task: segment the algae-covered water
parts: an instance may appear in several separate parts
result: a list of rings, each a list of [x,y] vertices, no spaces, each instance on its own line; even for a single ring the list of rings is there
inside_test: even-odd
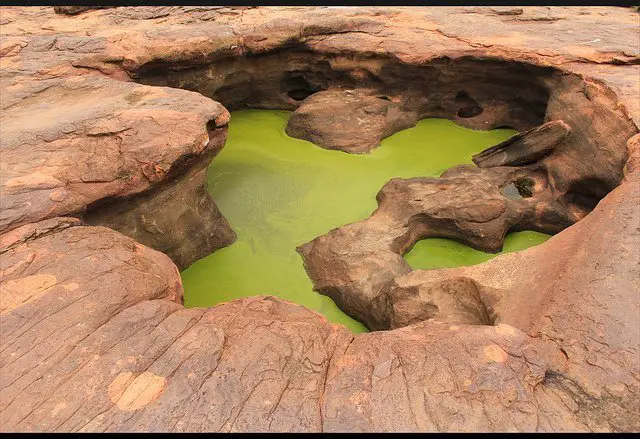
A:
[[[365,327],[342,312],[330,298],[314,292],[295,248],[337,227],[368,217],[376,207],[375,195],[387,181],[394,177],[438,176],[448,168],[457,164],[471,163],[471,155],[513,136],[514,130],[476,131],[460,127],[445,119],[424,119],[417,126],[398,133],[382,141],[382,145],[370,154],[356,155],[322,149],[309,142],[288,137],[284,131],[289,115],[287,111],[259,110],[244,110],[232,113],[226,145],[210,166],[208,173],[208,189],[222,212],[238,235],[237,242],[198,261],[182,272],[186,306],[210,306],[241,297],[264,294],[274,295],[298,303],[323,314],[331,321],[345,325],[354,332],[366,332]],[[479,259],[476,254],[455,246],[427,247],[428,239],[416,245],[408,258],[416,267],[453,261],[462,266]]]
[[[405,261],[409,264],[412,269],[427,269],[450,268],[474,265],[487,261],[498,255],[522,250],[540,244],[549,239],[549,235],[533,231],[510,232],[505,238],[502,251],[496,254],[491,254],[476,250],[464,244],[452,240],[440,238],[428,238],[417,242],[411,250],[404,257]]]

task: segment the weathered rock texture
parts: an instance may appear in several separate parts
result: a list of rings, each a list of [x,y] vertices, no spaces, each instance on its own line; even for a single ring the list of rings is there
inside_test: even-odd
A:
[[[407,113],[385,96],[377,96],[369,95],[362,91],[350,90],[329,90],[315,93],[304,100],[300,106],[291,114],[285,132],[290,136],[310,141],[324,148],[341,150],[352,153],[360,153],[367,152],[378,146],[382,139],[394,133],[412,126],[419,120],[417,113]]]
[[[50,7],[0,8],[1,159],[0,164],[0,431],[639,431],[638,198],[639,65],[637,12],[627,8],[321,8],[121,7],[86,11],[76,16],[59,15]],[[203,189],[203,168],[223,144],[228,117],[227,109],[254,108],[304,109],[330,93],[344,93],[349,88],[363,101],[378,99],[367,119],[385,125],[369,131],[348,127],[363,140],[343,148],[363,152],[406,121],[443,116],[471,128],[510,126],[523,131],[560,119],[572,130],[549,154],[524,167],[453,168],[440,179],[391,180],[379,194],[380,208],[371,219],[338,229],[308,245],[330,264],[309,266],[314,282],[326,278],[326,288],[352,315],[357,308],[369,325],[399,329],[355,336],[304,308],[270,297],[247,298],[208,309],[183,309],[178,271],[169,258],[109,228],[83,225],[77,217],[110,226],[166,252],[183,267],[202,254],[187,235],[212,248],[230,242],[232,233]],[[524,228],[555,232],[572,225],[541,246],[470,268],[410,273],[400,255],[426,233],[458,238],[483,250],[498,250],[507,229]],[[332,130],[318,118],[324,140]],[[467,199],[464,208],[445,193]],[[344,128],[345,114],[331,123]]]
[[[408,273],[411,269],[402,257],[418,240],[427,237],[438,237],[454,239],[478,249],[497,253],[502,247],[504,237],[509,230],[534,230],[555,234],[572,223],[566,207],[556,200],[552,186],[544,174],[524,167],[505,167],[482,169],[467,165],[460,165],[447,171],[439,179],[422,177],[407,179],[396,178],[389,181],[377,195],[379,207],[368,219],[338,228],[298,248],[303,257],[307,271],[314,284],[314,289],[333,298],[340,307],[372,329],[388,329],[390,314],[384,289],[395,277]],[[531,196],[522,197],[517,191],[512,195],[505,190],[519,181],[528,181],[532,191]],[[451,286],[453,291],[459,290],[459,286]]]
[[[0,176],[0,186],[2,190],[2,208],[0,212],[0,231],[7,231],[24,224],[59,215],[80,215],[97,202],[135,196],[184,173],[195,162],[209,157],[223,147],[229,114],[221,105],[194,93],[167,88],[149,87],[92,75],[36,80],[22,82],[2,79],[2,126]],[[228,225],[206,212],[196,220],[206,227],[217,228],[227,235],[232,234]],[[164,228],[165,236],[174,241],[189,232],[179,230],[184,223],[174,222],[170,228]],[[139,229],[128,227],[129,235],[145,243],[154,244]],[[163,222],[162,213],[147,211],[150,221]],[[210,200],[210,210],[218,211]],[[210,253],[221,246],[208,247]],[[166,203],[167,211],[171,210],[172,203]],[[139,205],[140,201],[134,198],[131,203]],[[176,254],[179,263],[185,259]],[[163,245],[162,250],[168,250],[170,245]],[[187,265],[196,259],[186,261]]]
[[[206,188],[206,172],[212,156],[218,151],[214,149],[198,158],[186,174],[158,185],[148,192],[129,198],[112,200],[95,205],[84,216],[85,221],[90,224],[107,226],[135,239],[139,242],[161,251],[170,256],[179,269],[185,269],[193,262],[210,254],[216,250],[229,245],[235,241],[236,235],[211,198]],[[192,163],[186,163],[182,166],[188,167]],[[223,139],[225,133],[219,132]],[[222,140],[218,145],[222,148]]]
[[[106,228],[81,226],[76,219],[57,218],[17,229],[3,236],[2,279],[3,294],[0,348],[0,413],[3,431],[544,431],[638,430],[638,327],[627,322],[634,318],[639,271],[627,258],[637,257],[640,237],[637,227],[639,173],[613,192],[585,220],[541,246],[472,268],[459,269],[458,276],[470,276],[487,301],[486,294],[500,301],[488,304],[501,317],[498,326],[427,321],[391,331],[354,335],[301,307],[268,296],[238,300],[207,310],[181,308],[179,277],[168,258]],[[400,288],[408,292],[420,277],[439,284],[449,276],[444,271],[411,273]],[[561,251],[578,255],[555,266],[547,254]],[[613,217],[616,221],[604,236],[600,231]],[[598,278],[584,278],[584,265]],[[594,239],[599,245],[597,255],[590,251]],[[523,277],[513,279],[510,272],[517,269]],[[495,269],[503,275],[497,278],[488,274]]]
[[[383,9],[168,7],[112,8],[86,11],[76,16],[57,15],[51,8],[2,8],[1,81],[4,135],[2,189],[7,195],[0,213],[0,227],[4,230],[59,215],[81,215],[87,206],[144,192],[157,182],[175,179],[169,169],[186,154],[202,155],[206,121],[217,120],[220,109],[203,97],[181,91],[139,87],[131,79],[150,85],[165,85],[197,91],[233,109],[250,107],[296,109],[306,97],[321,90],[362,89],[389,102],[373,112],[386,108],[385,127],[359,133],[354,125],[349,133],[364,136],[365,146],[347,146],[351,151],[366,151],[381,138],[424,117],[445,117],[472,128],[514,127],[525,131],[549,120],[564,120],[574,131],[552,152],[549,172],[567,201],[575,203],[576,216],[582,216],[621,181],[625,154],[618,146],[636,132],[633,124],[620,121],[640,115],[637,97],[638,49],[627,37],[637,31],[637,16],[631,9],[547,8],[387,8]],[[53,112],[41,134],[30,117],[44,103],[69,110],[63,115]],[[86,161],[87,148],[107,154],[90,154],[92,163],[105,159],[116,173],[85,168],[75,162]],[[142,234],[133,237],[167,251],[186,230],[161,243]],[[111,154],[120,138],[137,154]],[[42,166],[42,152],[50,149],[53,144],[58,158]],[[182,259],[189,250],[169,254],[182,266],[193,261]],[[201,219],[204,229],[219,228],[211,217]],[[124,102],[127,93],[151,95]],[[107,123],[103,131],[84,127],[96,123]],[[141,228],[129,224],[121,229],[127,233]],[[159,157],[160,149],[174,152]],[[66,7],[66,12],[77,12],[77,7]],[[118,116],[105,122],[105,114]],[[76,144],[88,145],[82,153]],[[367,117],[378,123],[381,116]],[[154,133],[151,143],[145,133]]]
[[[54,11],[59,14],[72,15],[76,15],[90,10],[110,8],[109,6],[55,6]]]
[[[553,341],[566,357],[563,370],[550,373],[547,380],[549,389],[569,395],[569,403],[586,411],[576,417],[589,425],[616,424],[618,429],[638,431],[640,407],[638,385],[640,333],[638,302],[640,287],[640,230],[637,225],[640,214],[640,173],[635,172],[618,188],[605,198],[592,213],[579,223],[541,245],[526,251],[505,255],[480,265],[448,270],[415,271],[397,278],[387,292],[392,316],[391,327],[404,326],[424,319],[449,320],[448,316],[428,314],[438,295],[446,294],[453,282],[457,282],[456,295],[474,295],[482,305],[477,310],[486,309],[494,324],[507,324],[523,331],[534,338]]]
[[[570,132],[571,128],[562,121],[552,121],[527,131],[515,135],[503,142],[487,149],[473,156],[472,159],[475,164],[482,168],[500,166],[519,166],[534,163],[551,152],[555,146],[562,142]]]

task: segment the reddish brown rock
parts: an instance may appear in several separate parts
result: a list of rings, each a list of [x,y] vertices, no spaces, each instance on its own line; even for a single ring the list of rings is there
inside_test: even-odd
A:
[[[133,79],[144,83],[185,88],[219,100],[230,109],[253,107],[296,109],[301,103],[290,92],[309,93],[344,86],[366,88],[401,104],[401,113],[429,117],[447,117],[471,128],[489,128],[508,125],[524,131],[552,119],[564,119],[575,131],[544,163],[577,218],[582,217],[623,178],[620,170],[625,158],[620,146],[637,130],[630,124],[622,126],[619,119],[629,116],[638,121],[637,48],[625,37],[637,31],[637,14],[622,8],[565,8],[560,12],[544,7],[519,10],[488,8],[398,8],[370,9],[292,8],[144,7],[89,10],[76,17],[61,16],[49,8],[4,8],[1,34],[3,126],[15,123],[28,127],[29,117],[44,100],[69,109],[63,129],[72,131],[39,133],[40,144],[50,142],[73,164],[42,175],[32,169],[13,170],[13,163],[3,175],[20,178],[3,190],[8,195],[0,213],[0,227],[8,228],[54,216],[76,214],[90,203],[148,190],[169,169],[175,158],[144,151],[146,164],[124,163],[126,153],[116,159],[112,144],[122,138],[134,145],[152,145],[134,129],[98,138],[77,133],[92,117],[120,111],[163,141],[152,146],[181,154],[196,152],[213,104],[200,96],[166,89],[167,98],[146,108],[165,115],[139,121],[142,105],[151,101],[127,102],[120,98],[131,90],[149,90],[121,82]],[[104,150],[110,164],[99,171],[72,163],[86,158],[64,144],[74,138]],[[2,140],[32,151],[33,133],[13,130]],[[215,219],[203,228],[221,230],[215,241],[224,243],[231,232]],[[68,106],[61,97],[92,89]],[[34,193],[29,205],[18,193],[23,190]],[[101,85],[82,88],[89,75]],[[155,241],[142,235],[134,237],[155,246]],[[158,247],[166,250],[176,245],[168,241]],[[27,162],[39,167],[41,159],[35,158]],[[171,255],[183,266],[182,256]],[[133,229],[135,221],[120,230]],[[215,218],[214,208],[206,214]],[[583,176],[593,176],[589,184]],[[4,149],[18,151],[14,145]]]
[[[381,140],[396,132],[414,125],[418,119],[418,114],[405,113],[397,103],[392,103],[387,96],[373,96],[358,90],[334,90],[318,92],[303,100],[300,106],[291,114],[285,131],[289,136],[310,141],[326,149],[335,149],[353,153],[361,153],[368,152],[379,145]]]
[[[629,139],[627,143],[627,149],[629,157],[626,163],[624,168],[624,172],[625,178],[630,175],[637,171],[640,171],[640,134],[638,134]]]
[[[0,225],[1,236],[0,425],[1,431],[506,431],[637,431],[638,426],[638,176],[634,172],[640,107],[638,78],[637,13],[628,8],[257,8],[155,7],[89,10],[75,17],[56,15],[52,7],[2,8],[0,20],[2,151]],[[394,207],[370,222],[337,229],[345,247],[324,242],[328,265],[317,264],[315,276],[370,292],[378,301],[364,310],[397,330],[354,336],[304,308],[273,298],[248,298],[206,310],[182,308],[178,271],[168,258],[107,228],[83,226],[72,214],[105,223],[169,253],[180,263],[198,255],[192,240],[182,249],[179,242],[201,229],[196,241],[231,236],[212,202],[201,192],[202,170],[222,144],[228,113],[204,94],[230,108],[299,108],[302,96],[356,86],[400,104],[403,112],[425,117],[446,117],[472,129],[512,126],[522,131],[552,120],[564,120],[573,130],[548,156],[525,168],[453,169],[440,180],[393,181],[381,192]],[[560,228],[584,218],[541,246],[470,268],[409,273],[399,254],[426,229],[461,235],[471,244],[495,251],[508,227],[536,224]],[[462,196],[466,205],[411,189],[416,185]],[[188,217],[187,226],[161,238],[176,216]],[[524,172],[536,183],[510,186],[514,172]],[[359,299],[342,292],[342,306],[351,310]],[[418,212],[431,196],[441,201],[424,215]],[[132,80],[155,86],[169,85],[202,93],[137,85]],[[197,228],[192,220],[206,216],[213,221]],[[149,216],[170,211],[176,215],[149,220]],[[174,199],[188,206],[162,205]]]
[[[144,431],[155,430],[180,431],[316,431],[321,429],[321,415],[318,406],[330,358],[338,345],[345,347],[352,337],[345,328],[329,325],[323,317],[296,305],[272,298],[249,298],[211,309],[185,309],[177,303],[183,294],[177,270],[165,255],[140,245],[107,228],[80,226],[76,221],[58,218],[14,230],[2,251],[2,313],[0,369],[0,411],[3,431]],[[33,229],[44,231],[34,236]]]
[[[314,313],[278,299],[258,297],[235,301],[210,309],[185,309],[175,302],[181,293],[177,273],[166,257],[106,228],[81,226],[77,220],[60,218],[22,227],[3,236],[2,273],[3,321],[0,340],[0,409],[3,431],[546,431],[637,430],[637,330],[625,323],[633,320],[639,267],[627,264],[629,252],[637,252],[638,175],[610,194],[589,217],[541,246],[468,268],[407,274],[405,285],[431,278],[434,283],[462,275],[476,282],[484,304],[499,316],[498,326],[457,324],[429,321],[390,331],[353,336]],[[549,252],[570,251],[577,259],[567,259],[549,272]],[[615,217],[608,234],[598,232]],[[596,240],[601,252],[593,255],[592,241]]]
[[[359,335],[348,347],[344,354],[333,361],[329,370],[323,406],[324,431],[370,432],[509,431],[588,431],[589,427],[579,420],[563,400],[564,394],[547,388],[547,374],[562,366],[563,355],[551,343],[531,338],[509,325],[489,326],[452,325],[436,322],[424,322],[399,330]]]
[[[10,92],[14,86],[7,86],[8,93],[3,93],[1,186],[3,199],[0,221],[0,230],[10,230],[23,224],[61,215],[81,215],[97,202],[134,196],[164,182],[173,180],[199,160],[204,166],[224,143],[229,114],[221,105],[196,94],[180,90],[147,87],[128,82],[115,81],[93,76],[78,76],[73,78],[45,80],[35,88],[35,82],[27,82],[18,95]],[[204,209],[191,221],[217,230],[216,235],[234,236],[227,223]],[[167,244],[157,246],[166,251],[184,266],[195,260],[193,253],[182,258],[179,242],[171,248]],[[156,244],[130,227],[129,235],[143,242]],[[150,221],[162,221],[163,213],[146,211]],[[164,201],[164,208],[170,212],[172,203],[181,201],[173,197]],[[230,242],[226,238],[207,248],[212,251]],[[214,204],[210,200],[208,210],[218,212]],[[132,199],[133,204],[140,206],[140,199]],[[173,231],[165,229],[165,236],[171,236]],[[172,227],[180,227],[180,221],[174,221]],[[199,180],[199,187],[204,191],[203,182]]]
[[[450,168],[440,179],[431,178],[391,179],[377,195],[378,209],[367,219],[338,228],[298,248],[315,290],[331,297],[343,310],[364,323],[372,330],[388,329],[389,312],[383,288],[396,277],[408,273],[411,269],[401,256],[418,240],[427,237],[440,237],[454,239],[484,251],[497,252],[501,249],[504,237],[509,230],[517,229],[522,230],[531,229],[554,234],[571,224],[566,207],[556,200],[552,186],[545,176],[530,169],[503,167],[482,169],[466,165]],[[521,195],[514,186],[521,181],[527,182],[532,192]]]
[[[76,15],[86,11],[100,9],[109,8],[109,6],[55,6],[54,11],[59,14],[72,15]]]
[[[448,294],[450,282],[464,280],[475,292],[496,323],[504,323],[518,328],[533,338],[554,341],[566,356],[565,370],[553,373],[549,378],[549,389],[569,394],[578,418],[593,430],[615,425],[617,430],[637,430],[640,407],[637,396],[640,389],[638,378],[640,335],[637,300],[640,289],[640,230],[637,225],[640,214],[640,173],[634,172],[624,183],[605,198],[592,213],[578,223],[539,246],[520,252],[500,256],[486,263],[474,266],[444,270],[416,271],[397,278],[386,294],[393,310],[392,327],[407,325],[433,316],[420,311],[420,304],[434,294]]]
[[[158,185],[151,190],[126,200],[118,199],[95,206],[83,217],[87,224],[107,226],[128,236],[134,237],[139,242],[169,255],[180,270],[187,268],[190,264],[235,241],[236,235],[213,201],[206,188],[206,175],[211,154],[206,154],[185,173],[177,178]]]

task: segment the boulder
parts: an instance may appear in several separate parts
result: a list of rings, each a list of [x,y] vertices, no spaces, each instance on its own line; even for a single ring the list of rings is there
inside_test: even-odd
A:
[[[303,100],[299,107],[291,114],[285,131],[289,136],[309,141],[323,148],[355,153],[366,153],[378,146],[381,140],[400,130],[413,126],[418,121],[418,115],[414,112],[405,112],[398,103],[393,102],[387,96],[375,96],[361,90],[338,90],[319,91]]]

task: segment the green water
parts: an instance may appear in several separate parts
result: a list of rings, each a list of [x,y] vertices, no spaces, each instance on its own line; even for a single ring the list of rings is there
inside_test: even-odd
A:
[[[369,217],[376,207],[375,195],[388,180],[394,177],[438,176],[451,166],[470,162],[471,155],[502,141],[514,134],[514,130],[475,131],[460,127],[450,121],[441,119],[424,119],[416,127],[400,132],[384,140],[381,146],[370,154],[356,155],[322,149],[308,142],[288,137],[284,131],[289,115],[288,111],[244,110],[232,113],[226,145],[208,170],[209,192],[239,237],[234,244],[198,261],[182,272],[186,306],[210,306],[241,297],[264,294],[274,295],[298,303],[323,314],[331,321],[345,325],[354,332],[364,332],[367,328],[340,311],[331,299],[314,292],[295,248],[337,227]],[[408,258],[423,262],[429,259],[417,254],[428,240],[423,240]],[[472,253],[461,253],[464,259]]]
[[[487,261],[498,255],[522,250],[542,243],[551,237],[542,233],[531,231],[522,231],[509,233],[505,238],[502,251],[496,254],[491,254],[476,250],[466,245],[452,240],[439,238],[428,238],[417,242],[411,250],[403,257],[412,269],[427,269],[450,268],[474,265]]]

